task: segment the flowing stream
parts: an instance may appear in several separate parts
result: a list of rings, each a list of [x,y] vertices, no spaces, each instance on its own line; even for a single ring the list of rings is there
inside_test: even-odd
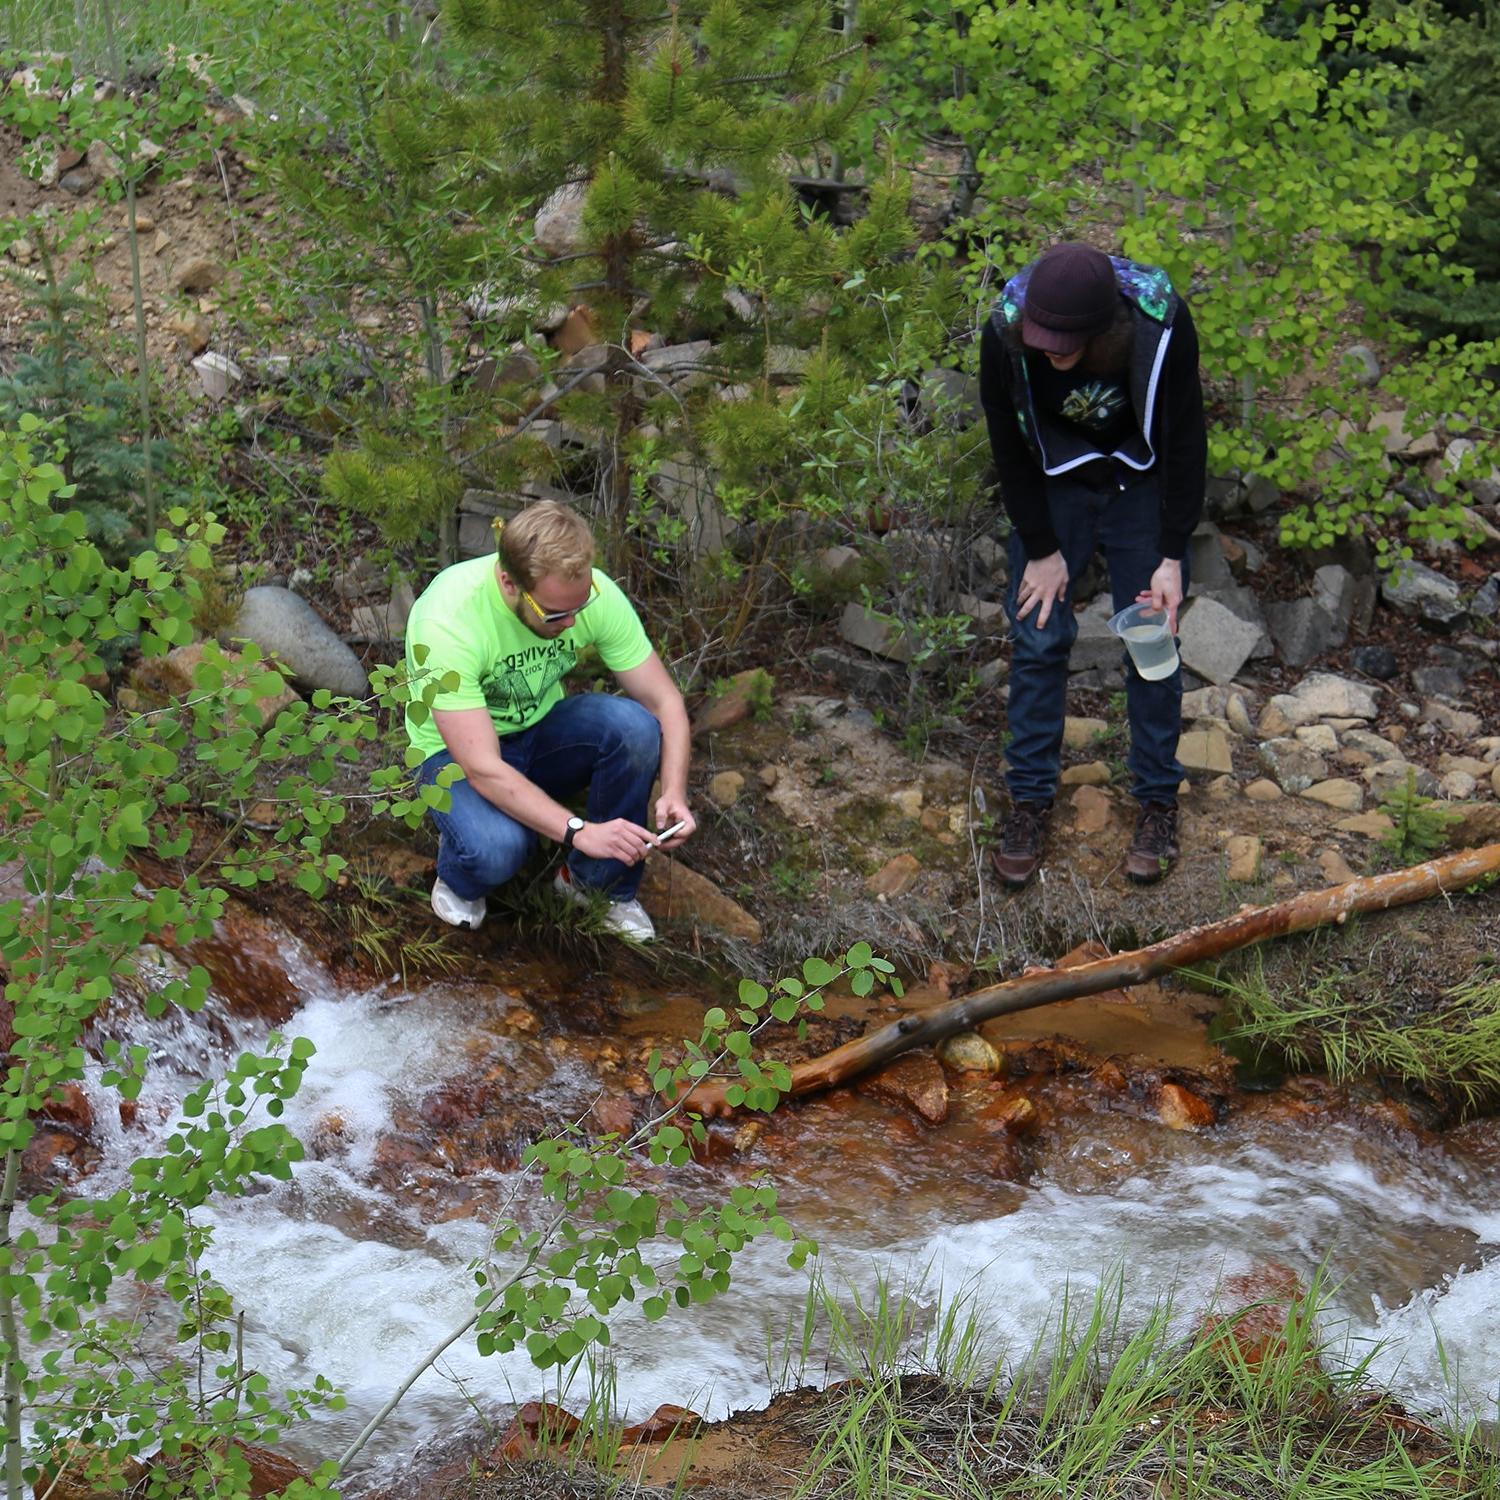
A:
[[[1380,1137],[1323,1121],[1252,1114],[1206,1132],[1174,1132],[1152,1121],[1099,1112],[1057,1116],[1034,1144],[1035,1173],[1025,1187],[985,1176],[960,1138],[914,1130],[875,1103],[849,1097],[803,1109],[794,1152],[734,1166],[771,1165],[786,1213],[820,1242],[825,1281],[870,1297],[879,1277],[909,1291],[927,1310],[963,1294],[979,1309],[994,1352],[1025,1353],[1067,1289],[1086,1290],[1122,1271],[1127,1322],[1168,1292],[1184,1319],[1202,1311],[1221,1279],[1272,1259],[1307,1275],[1326,1262],[1350,1359],[1377,1343],[1374,1372],[1414,1408],[1493,1415],[1500,1375],[1500,1217],[1493,1195],[1500,1131],[1470,1128],[1448,1143]],[[466,1268],[484,1249],[487,1218],[514,1188],[504,1171],[469,1173],[449,1202],[428,1175],[394,1172],[380,1145],[394,1124],[482,1062],[555,1123],[580,1115],[601,1088],[578,1054],[493,1025],[495,992],[458,984],[345,992],[289,938],[280,957],[298,998],[285,1032],[310,1038],[318,1050],[284,1120],[312,1148],[291,1181],[215,1207],[211,1268],[247,1314],[247,1359],[283,1388],[324,1374],[347,1394],[347,1411],[321,1415],[288,1444],[305,1461],[336,1454],[416,1363],[470,1311],[473,1284]],[[786,1267],[784,1245],[753,1246],[738,1263],[731,1293],[708,1306],[649,1325],[629,1306],[613,1327],[619,1404],[633,1420],[670,1400],[712,1417],[766,1403],[776,1386],[835,1377],[817,1343],[804,1362],[796,1348],[809,1277]],[[481,1416],[498,1423],[511,1405],[557,1391],[521,1354],[480,1358],[463,1338],[416,1384],[350,1475],[349,1494],[388,1478],[428,1444],[442,1445]],[[214,1003],[201,1015],[130,1023],[153,1048],[155,1065],[134,1126],[122,1128],[93,1077],[102,1161],[87,1190],[105,1190],[171,1126],[180,1093],[232,1051],[263,1041],[269,1022],[235,1019]],[[723,1166],[684,1170],[681,1191],[723,1191]]]

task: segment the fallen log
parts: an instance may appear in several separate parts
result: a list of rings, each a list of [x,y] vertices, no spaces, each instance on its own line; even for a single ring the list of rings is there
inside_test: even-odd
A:
[[[1146,981],[1174,970],[1270,939],[1347,921],[1351,915],[1386,910],[1452,891],[1500,874],[1499,843],[1463,851],[1391,873],[1360,878],[1339,886],[1301,894],[1265,908],[1245,908],[1230,918],[1186,930],[1153,945],[1064,969],[1036,970],[907,1017],[791,1068],[790,1095],[804,1095],[837,1086],[911,1049],[928,1046],[999,1016]],[[733,1113],[725,1098],[728,1082],[700,1083],[686,1096],[685,1108],[709,1118]]]

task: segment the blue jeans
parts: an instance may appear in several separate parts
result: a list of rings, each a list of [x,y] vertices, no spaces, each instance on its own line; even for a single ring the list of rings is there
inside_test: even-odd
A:
[[[1036,628],[1037,604],[1024,619],[1017,619],[1019,585],[1027,560],[1018,535],[1012,532],[1009,545],[1010,580],[1006,603],[1012,643],[1008,712],[1007,786],[1014,802],[1049,803],[1058,786],[1070,650],[1077,634],[1071,592],[1096,550],[1104,551],[1115,612],[1134,602],[1162,559],[1159,540],[1160,492],[1155,473],[1133,476],[1123,489],[1096,490],[1064,478],[1047,481],[1050,518],[1065,560],[1070,581],[1066,598],[1053,608],[1045,629]],[[1175,755],[1181,727],[1182,670],[1152,682],[1139,677],[1122,646],[1130,740],[1127,763],[1137,801],[1175,804],[1183,770]],[[1188,588],[1188,563],[1183,559],[1183,594]]]
[[[503,761],[558,801],[568,799],[587,785],[586,821],[601,822],[622,817],[645,826],[648,800],[660,761],[660,724],[654,716],[635,700],[590,692],[562,698],[535,726],[499,738]],[[462,899],[476,900],[515,876],[536,849],[539,835],[490,803],[464,779],[452,784],[450,811],[429,810],[441,836],[437,875]],[[574,849],[567,861],[576,884],[608,892],[615,901],[634,898],[645,866],[591,858]],[[453,758],[445,749],[424,760],[417,773],[418,785],[431,784]]]

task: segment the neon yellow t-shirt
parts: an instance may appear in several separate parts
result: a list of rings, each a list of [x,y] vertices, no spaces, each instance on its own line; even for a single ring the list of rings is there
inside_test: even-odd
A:
[[[561,679],[576,664],[579,647],[594,643],[607,669],[626,672],[646,661],[653,649],[632,606],[617,585],[597,568],[592,575],[599,592],[571,627],[549,640],[530,631],[506,603],[498,581],[494,554],[450,566],[437,575],[413,606],[406,628],[405,650],[408,673],[458,673],[458,687],[435,696],[432,706],[437,710],[488,709],[498,735],[503,736],[534,726],[564,695]],[[425,758],[445,747],[433,721],[416,724],[407,713],[406,728],[411,743]],[[416,661],[414,648],[420,644],[429,649],[420,667]]]

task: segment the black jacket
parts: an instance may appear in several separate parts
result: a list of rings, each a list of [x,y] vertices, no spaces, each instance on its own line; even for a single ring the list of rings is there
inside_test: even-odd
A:
[[[1036,407],[1028,363],[1045,357],[1022,347],[1019,326],[1030,265],[1008,282],[981,335],[980,391],[1004,504],[1029,560],[1048,556],[1060,546],[1048,516],[1047,477],[1068,474],[1101,487],[1116,484],[1132,471],[1159,470],[1162,497],[1161,556],[1181,560],[1203,509],[1207,446],[1196,333],[1189,310],[1161,271],[1112,256],[1121,293],[1130,308],[1135,325],[1127,383],[1136,420],[1128,436],[1110,453],[1101,452],[1078,427]]]

